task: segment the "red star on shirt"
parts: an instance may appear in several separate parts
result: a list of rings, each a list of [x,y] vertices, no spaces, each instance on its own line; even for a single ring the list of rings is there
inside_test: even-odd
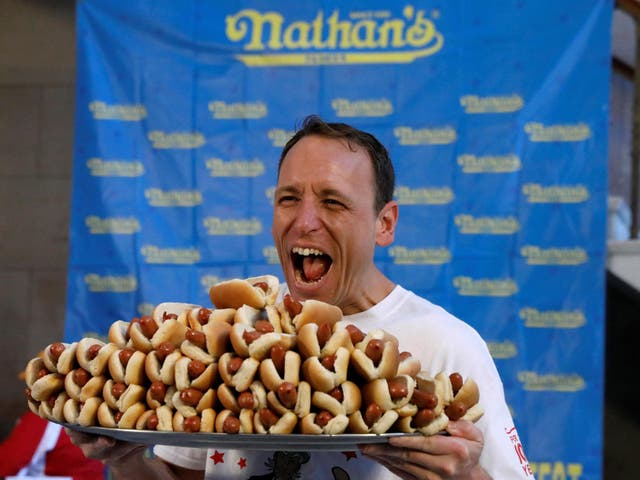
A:
[[[219,463],[224,463],[224,453],[219,452],[216,449],[214,455],[210,456],[210,460],[211,458],[214,462],[214,465],[217,465]]]
[[[345,456],[347,462],[352,459],[356,459],[357,457],[357,455],[355,451],[349,451],[347,452],[342,452]]]
[[[241,470],[247,467],[247,465],[246,458],[242,457],[241,457],[239,461],[237,462]]]

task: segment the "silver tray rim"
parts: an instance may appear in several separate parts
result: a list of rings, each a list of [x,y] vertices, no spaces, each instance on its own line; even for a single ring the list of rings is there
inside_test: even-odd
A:
[[[419,433],[349,434],[351,433],[333,435],[325,434],[316,435],[308,434],[272,434],[242,433],[236,434],[191,432],[163,432],[143,430],[110,428],[97,426],[87,427],[61,422],[55,422],[69,429],[89,434],[111,437],[117,440],[148,445],[164,445],[186,447],[208,448],[223,447],[232,449],[274,451],[278,450],[293,451],[338,451],[342,452],[359,450],[359,445],[386,443],[393,437],[421,436]]]

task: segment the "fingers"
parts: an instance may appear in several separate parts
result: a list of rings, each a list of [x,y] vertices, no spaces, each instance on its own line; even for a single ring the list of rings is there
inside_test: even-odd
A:
[[[482,433],[477,426],[473,423],[467,420],[458,420],[456,421],[450,421],[446,427],[446,431],[452,436],[464,438],[473,442],[483,443],[483,437]]]

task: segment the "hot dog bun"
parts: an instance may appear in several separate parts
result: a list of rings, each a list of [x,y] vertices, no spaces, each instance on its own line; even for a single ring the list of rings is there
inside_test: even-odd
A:
[[[233,279],[217,283],[210,288],[209,292],[211,300],[215,307],[220,309],[229,308],[233,308],[237,309],[245,305],[258,309],[262,309],[266,306],[274,303],[278,293],[279,287],[279,281],[276,276],[268,275],[258,277],[252,277],[245,279]]]

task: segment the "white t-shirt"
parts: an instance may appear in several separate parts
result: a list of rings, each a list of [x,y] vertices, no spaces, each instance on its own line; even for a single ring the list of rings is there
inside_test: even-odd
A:
[[[511,480],[533,478],[504,398],[503,386],[493,361],[485,343],[474,329],[439,307],[398,285],[386,298],[367,311],[343,317],[345,321],[356,324],[364,333],[380,327],[398,338],[401,351],[408,351],[420,359],[423,369],[433,374],[459,372],[463,378],[473,377],[480,390],[480,403],[486,413],[476,424],[483,432],[485,445],[479,462],[494,479]],[[398,479],[395,475],[380,465],[356,452],[275,452],[232,450],[212,446],[209,450],[156,445],[154,453],[167,461],[186,468],[206,471],[205,479],[297,478],[308,479]]]

